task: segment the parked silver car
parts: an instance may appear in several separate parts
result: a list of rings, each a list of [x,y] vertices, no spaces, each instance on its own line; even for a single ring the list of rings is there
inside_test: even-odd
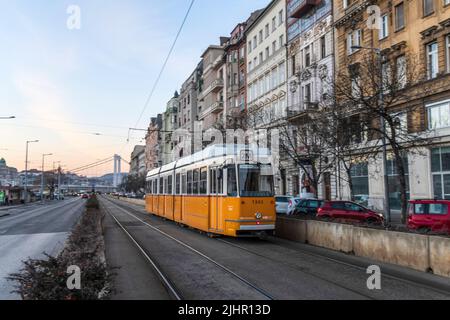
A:
[[[289,202],[292,198],[291,196],[277,196],[275,197],[276,205],[276,213],[279,214],[288,214],[288,210]]]

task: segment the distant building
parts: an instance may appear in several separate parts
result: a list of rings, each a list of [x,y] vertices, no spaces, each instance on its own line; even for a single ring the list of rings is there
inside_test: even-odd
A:
[[[172,140],[174,130],[176,130],[178,126],[178,112],[180,101],[180,97],[177,90],[174,95],[167,104],[166,110],[162,116],[162,131],[161,135],[162,139],[161,152],[161,160],[163,165],[174,161],[174,146],[177,142]]]
[[[146,170],[148,171],[161,166],[162,163],[160,150],[161,148],[161,139],[162,119],[162,115],[158,113],[157,117],[151,118],[151,120],[146,137],[145,156]]]
[[[179,100],[178,119],[178,135],[176,138],[178,148],[175,157],[180,158],[192,154],[194,151],[194,145],[193,141],[194,137],[193,132],[195,123],[198,119],[197,110],[198,112],[198,102],[197,98],[198,94],[202,89],[202,82],[203,64],[201,61],[196,68],[186,81],[183,84],[181,88]]]
[[[245,32],[247,44],[247,107],[250,117],[253,123],[254,128],[264,128],[275,121],[284,119],[287,113],[286,106],[287,85],[286,42],[286,4],[285,0],[273,0],[255,20],[247,27]]]
[[[223,115],[225,98],[224,94],[225,76],[224,49],[224,44],[230,39],[222,37],[220,45],[210,45],[202,55],[203,65],[202,86],[198,96],[198,120],[202,122],[202,129],[205,131],[211,128],[223,127],[224,123]]]
[[[145,146],[141,145],[136,145],[138,146],[135,146],[133,151],[131,155],[131,159],[130,172],[131,175],[135,175],[142,174],[146,172],[145,153]]]
[[[17,169],[12,167],[8,167],[4,158],[0,158],[0,185],[5,186],[16,186],[18,183],[18,173]]]

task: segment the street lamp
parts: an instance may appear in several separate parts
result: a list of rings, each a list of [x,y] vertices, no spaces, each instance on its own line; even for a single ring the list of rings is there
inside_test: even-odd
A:
[[[382,137],[382,155],[383,159],[384,197],[384,209],[385,221],[389,224],[391,220],[391,216],[389,198],[389,186],[387,168],[387,155],[386,132],[386,126],[385,119],[383,116],[386,112],[384,104],[383,83],[382,58],[381,49],[379,48],[358,46],[352,46],[351,48],[356,50],[359,49],[370,50],[375,52],[377,56],[379,67],[380,84],[379,93],[379,100],[381,112],[380,118]]]
[[[50,156],[54,154],[50,153],[48,154],[43,154],[42,157],[42,166],[41,183],[41,203],[44,204],[44,199],[43,195],[44,189],[44,161],[46,156]]]
[[[28,154],[29,144],[32,143],[36,143],[40,141],[38,140],[34,140],[32,141],[26,141],[26,151],[25,168],[25,179],[24,196],[24,201],[26,204],[27,200],[27,194],[28,176]]]

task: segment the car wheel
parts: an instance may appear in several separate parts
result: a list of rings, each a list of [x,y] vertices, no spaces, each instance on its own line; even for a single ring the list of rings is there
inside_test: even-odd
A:
[[[418,229],[418,232],[422,234],[428,234],[431,230],[429,228],[425,227],[422,227]]]
[[[379,224],[377,220],[372,218],[368,218],[366,221],[367,224],[370,225],[374,225]]]
[[[329,216],[322,216],[321,215],[320,220],[327,222],[331,221],[331,217]]]

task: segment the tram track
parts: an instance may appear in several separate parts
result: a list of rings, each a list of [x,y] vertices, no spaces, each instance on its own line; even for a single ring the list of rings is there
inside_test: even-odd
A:
[[[183,296],[173,283],[168,276],[162,269],[151,255],[142,246],[128,231],[125,227],[117,218],[107,207],[103,205],[103,209],[112,217],[114,221],[136,247],[145,259],[151,266],[156,273],[161,282],[166,289],[170,296],[175,300],[184,300]]]
[[[223,271],[255,291],[266,299],[271,300],[275,300],[275,298],[267,292],[243,277],[207,255],[194,248],[185,242],[172,236],[156,227],[148,223],[136,216],[130,212],[135,212],[141,214],[138,210],[120,205],[110,199],[103,197],[104,200],[121,211],[139,222],[143,225],[171,240],[175,242],[211,263]],[[127,235],[138,248],[140,251],[152,265],[155,269],[160,277],[166,279],[163,283],[169,290],[173,291],[173,296],[178,297],[177,300],[182,300],[183,297],[173,284],[173,283],[158,265],[156,260],[151,258],[149,254],[127,230],[119,220],[107,209],[108,212],[119,226]]]
[[[369,295],[368,294],[347,286],[337,281],[332,280],[325,276],[312,272],[306,270],[293,263],[282,261],[251,249],[239,244],[237,244],[222,238],[216,238],[217,241],[244,251],[263,259],[279,264],[284,265],[304,274],[358,295],[369,300],[377,300],[382,298]],[[317,260],[327,261],[345,266],[366,274],[367,266],[362,266],[363,262],[359,264],[334,258],[324,254],[310,252],[309,250],[302,249],[292,245],[285,246],[277,241],[277,239],[272,239],[270,236],[267,241],[271,244],[279,247],[288,248],[301,254],[315,258]],[[445,295],[450,297],[450,292],[448,291],[448,287],[434,287],[433,284],[427,284],[397,276],[393,271],[388,273],[383,273],[383,277],[403,283],[407,285]],[[140,215],[141,216],[146,214],[140,210],[125,205],[113,203],[117,206],[122,207],[123,210],[128,210]],[[136,216],[132,215],[137,219],[141,221],[148,226],[150,225]],[[168,235],[163,231],[162,231],[157,227],[153,226],[151,227],[157,229],[162,233]],[[274,298],[270,295],[268,295],[272,299]],[[171,238],[174,236],[167,235]]]
[[[366,272],[367,268],[360,265],[355,264],[329,257],[325,255],[313,253],[307,250],[303,250],[297,247],[296,247],[291,249],[301,254],[307,255],[314,258],[318,259],[325,260],[361,271]],[[390,274],[384,272],[383,277],[387,278],[420,288],[433,291],[437,293],[450,296],[450,292],[444,289],[436,288],[432,286],[421,283],[416,282]],[[231,242],[230,241],[218,238],[216,240],[231,246],[271,261],[287,265],[299,269],[295,265],[278,260],[245,247]],[[349,288],[345,287],[338,283],[312,273],[307,272],[303,270],[299,270],[299,271],[310,274],[310,275],[318,278],[359,294],[364,296],[364,294]],[[281,245],[269,237],[266,241],[275,246],[281,247]],[[369,299],[377,299],[366,295]]]

